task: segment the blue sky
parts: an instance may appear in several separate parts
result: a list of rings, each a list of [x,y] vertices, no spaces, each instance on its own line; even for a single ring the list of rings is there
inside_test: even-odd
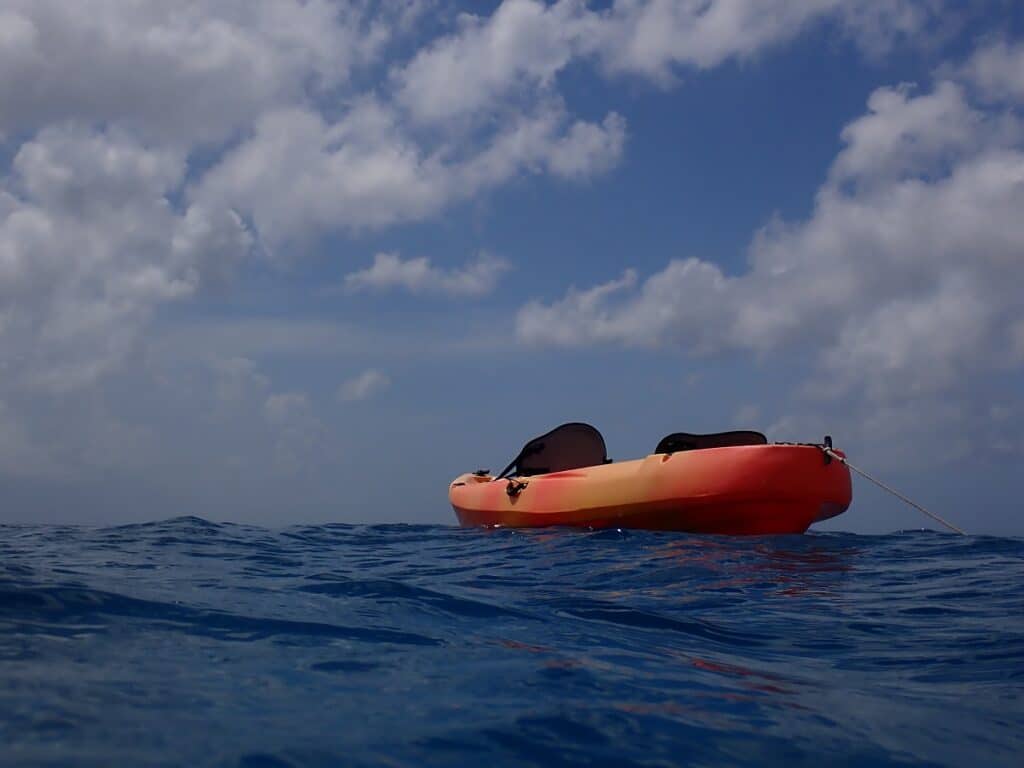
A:
[[[502,466],[525,440],[565,420],[587,420],[603,429],[613,458],[643,456],[667,432],[754,427],[779,440],[819,440],[827,431],[860,464],[975,533],[1024,533],[1015,479],[1024,448],[1024,16],[1018,3],[938,0],[747,0],[477,3],[299,0],[62,3],[45,0],[0,0],[0,487],[3,519],[106,523],[188,514],[247,522],[454,522],[445,494],[450,477],[469,468]],[[919,527],[928,521],[859,483],[853,508],[829,528],[869,532]]]

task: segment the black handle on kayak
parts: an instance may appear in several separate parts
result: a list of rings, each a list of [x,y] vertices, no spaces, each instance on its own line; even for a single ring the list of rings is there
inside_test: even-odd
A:
[[[526,482],[515,480],[510,478],[506,487],[506,493],[511,498],[518,496],[521,491],[527,487],[528,483]]]

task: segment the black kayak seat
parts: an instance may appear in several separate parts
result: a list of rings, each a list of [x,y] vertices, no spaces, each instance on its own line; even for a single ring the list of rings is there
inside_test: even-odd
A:
[[[546,433],[527,442],[516,458],[497,477],[506,477],[511,473],[517,476],[530,476],[564,471],[608,463],[605,441],[600,432],[591,425],[579,422],[571,422],[559,426]]]
[[[767,444],[768,440],[764,434],[750,430],[738,430],[732,431],[708,434],[696,434],[681,432],[673,433],[661,439],[655,450],[655,454],[665,454],[693,450],[700,450],[712,448]]]

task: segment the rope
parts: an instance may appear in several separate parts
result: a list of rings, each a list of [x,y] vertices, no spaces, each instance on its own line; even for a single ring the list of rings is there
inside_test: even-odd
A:
[[[850,463],[846,458],[834,452],[830,447],[823,446],[824,452],[842,463],[850,469],[903,501],[949,529],[961,535],[967,535],[963,530],[948,522],[938,515],[929,511],[904,495]]]

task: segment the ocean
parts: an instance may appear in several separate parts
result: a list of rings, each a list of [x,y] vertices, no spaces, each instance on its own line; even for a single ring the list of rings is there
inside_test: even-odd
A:
[[[317,525],[273,529],[184,518],[120,527],[0,526],[0,764],[22,766],[488,766],[849,765],[1022,766],[1024,758],[1024,539],[909,531],[877,536],[814,532],[801,536],[732,538],[632,531],[478,530],[416,525]]]

